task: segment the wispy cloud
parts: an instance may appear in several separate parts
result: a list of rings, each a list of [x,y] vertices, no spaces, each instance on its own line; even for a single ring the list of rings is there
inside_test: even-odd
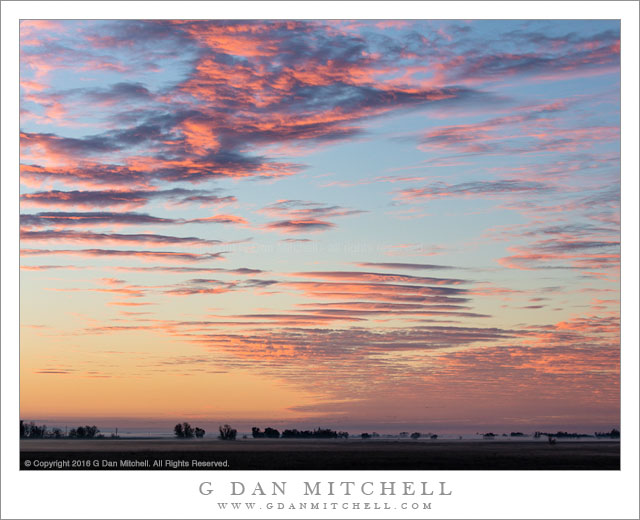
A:
[[[273,217],[279,217],[284,219],[265,224],[264,229],[288,233],[296,233],[326,231],[337,226],[332,222],[324,219],[354,215],[364,213],[364,211],[347,208],[339,206],[330,206],[315,202],[296,200],[282,200],[261,209],[260,212]]]
[[[38,242],[51,242],[92,243],[106,243],[140,245],[150,246],[179,245],[217,245],[225,243],[217,240],[209,240],[193,237],[179,237],[146,233],[140,234],[98,233],[84,231],[58,230],[35,231],[21,230],[20,235],[21,241]]]
[[[109,258],[126,257],[135,258],[148,261],[155,260],[162,260],[172,262],[188,262],[212,260],[220,260],[224,259],[223,252],[213,253],[201,253],[203,254],[180,252],[154,251],[124,250],[96,249],[64,250],[28,249],[21,249],[20,256],[36,256],[67,255],[87,257],[100,257]]]
[[[44,192],[26,193],[21,195],[20,199],[23,206],[45,207],[49,206],[60,207],[73,207],[84,209],[108,208],[114,206],[122,206],[126,209],[135,209],[143,206],[156,199],[165,199],[176,205],[183,205],[192,203],[210,206],[235,202],[236,198],[232,196],[220,196],[211,191],[179,189],[175,188],[170,190],[119,190],[65,191],[53,190]]]

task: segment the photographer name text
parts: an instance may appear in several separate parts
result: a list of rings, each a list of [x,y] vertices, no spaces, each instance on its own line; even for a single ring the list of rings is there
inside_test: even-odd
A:
[[[449,488],[446,481],[431,482],[427,481],[367,481],[363,482],[349,481],[318,481],[312,482],[306,481],[301,483],[296,482],[296,488],[291,491],[297,495],[302,494],[306,496],[414,496],[449,496],[453,493]],[[199,483],[198,490],[201,495],[210,496],[220,495],[231,496],[286,496],[290,488],[287,481],[255,482],[232,481],[215,490],[210,480]]]

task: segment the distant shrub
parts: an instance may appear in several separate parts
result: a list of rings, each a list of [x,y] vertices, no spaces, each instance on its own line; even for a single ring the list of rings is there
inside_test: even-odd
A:
[[[410,435],[411,439],[417,439],[421,437],[421,434],[419,432],[415,432]]]

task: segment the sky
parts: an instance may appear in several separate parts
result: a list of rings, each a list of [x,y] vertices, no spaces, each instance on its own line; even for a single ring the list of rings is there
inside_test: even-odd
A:
[[[620,425],[620,25],[614,20],[473,21],[447,20],[337,21],[29,20],[21,22],[20,182],[20,405],[22,419],[52,422],[93,420],[98,425],[166,426],[184,420],[210,428],[226,422],[236,426],[329,427],[346,430],[465,432],[558,430],[607,431]]]

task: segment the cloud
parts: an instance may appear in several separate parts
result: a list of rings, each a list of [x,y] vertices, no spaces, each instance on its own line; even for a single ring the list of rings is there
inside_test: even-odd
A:
[[[19,255],[24,256],[61,255],[72,255],[86,257],[101,257],[110,258],[127,257],[136,258],[147,261],[152,260],[162,260],[172,262],[188,262],[214,260],[222,260],[224,252],[199,254],[193,253],[178,252],[152,251],[120,250],[94,249],[68,250],[23,249],[22,248]]]
[[[128,302],[116,301],[112,301],[107,303],[107,305],[115,306],[134,307],[150,305],[155,305],[155,303],[151,302]]]
[[[376,283],[352,282],[335,282],[301,281],[299,282],[281,282],[282,286],[304,291],[305,294],[316,297],[327,297],[334,298],[338,295],[346,295],[353,294],[352,298],[359,294],[366,294],[372,299],[382,299],[386,297],[401,299],[405,297],[420,299],[421,298],[439,296],[464,296],[466,289],[449,287]]]
[[[326,231],[335,227],[335,223],[323,219],[361,214],[365,212],[340,206],[328,206],[320,203],[298,200],[288,200],[284,199],[262,208],[260,212],[273,217],[282,217],[286,219],[270,222],[264,225],[264,229],[293,234],[298,233]]]
[[[222,197],[215,195],[192,195],[184,198],[173,203],[175,205],[183,205],[195,203],[203,207],[209,206],[213,204],[227,204],[232,203],[237,201],[236,197],[232,196],[226,196]]]
[[[20,221],[21,227],[29,228],[33,227],[56,226],[82,226],[91,225],[95,226],[116,225],[149,225],[182,223],[176,220],[156,217],[141,213],[121,212],[123,213],[107,212],[44,212],[35,214],[20,214]]]
[[[85,291],[90,292],[97,292],[101,293],[114,294],[120,297],[131,298],[138,298],[146,296],[146,291],[151,288],[135,285],[126,284],[123,280],[112,279],[108,278],[103,278],[96,281],[98,284],[107,287],[91,288],[51,288],[47,290],[62,292],[81,292]]]
[[[131,266],[123,267],[119,266],[114,268],[115,270],[138,272],[156,272],[182,274],[185,273],[226,273],[237,274],[247,276],[251,276],[264,273],[265,271],[259,269],[241,268],[232,269],[218,268],[208,268],[176,266],[155,266],[147,267]]]
[[[20,268],[21,270],[30,271],[41,271],[61,269],[68,270],[72,270],[83,269],[85,268],[81,266],[67,265],[30,265],[32,266],[25,265],[21,265]]]
[[[361,267],[368,267],[388,269],[422,270],[437,270],[456,269],[455,267],[442,265],[431,264],[409,263],[387,262],[360,262],[353,264]]]
[[[191,279],[181,283],[170,286],[163,291],[166,294],[177,296],[186,296],[198,294],[221,294],[233,291],[240,291],[245,289],[262,288],[279,283],[275,280],[250,279],[245,280],[235,280],[228,282],[215,279]],[[222,273],[243,274],[249,274],[242,270],[228,270],[220,269],[216,271]]]
[[[132,234],[104,233],[97,233],[86,231],[56,230],[34,231],[21,230],[20,235],[21,241],[34,241],[38,242],[47,241],[79,243],[102,243],[129,244],[141,246],[188,245],[217,245],[225,243],[218,240],[209,240],[193,237],[179,237],[146,233]]]
[[[261,212],[271,216],[303,218],[323,218],[354,215],[364,213],[364,211],[347,208],[339,206],[328,206],[320,203],[298,200],[281,200],[263,208]]]
[[[184,222],[186,223],[210,223],[227,224],[248,225],[247,220],[242,217],[234,215],[221,214],[208,217],[201,218],[195,219],[191,219]]]
[[[542,105],[511,107],[511,115],[493,118],[480,122],[436,127],[422,134],[418,139],[420,149],[431,151],[442,150],[466,154],[486,154],[495,155],[540,153],[562,151],[582,151],[593,146],[600,141],[616,141],[619,137],[619,128],[615,126],[581,124],[577,127],[567,126],[567,113],[570,106],[578,103],[576,99],[570,100],[561,99]]]
[[[34,214],[20,214],[21,229],[50,226],[61,227],[90,225],[94,226],[125,225],[173,225],[196,224],[222,224],[249,225],[245,218],[236,215],[222,214],[193,219],[175,219],[155,217],[144,213],[124,212],[43,212]],[[200,240],[192,237],[191,242]]]
[[[619,277],[620,259],[620,243],[619,228],[617,224],[608,223],[601,225],[575,218],[573,222],[566,222],[565,214],[570,211],[574,214],[597,212],[600,204],[609,205],[608,198],[603,192],[597,195],[584,197],[570,208],[553,211],[543,207],[534,207],[525,209],[534,215],[536,226],[530,223],[498,227],[486,235],[493,240],[508,243],[517,240],[517,245],[510,245],[506,248],[511,254],[497,260],[501,265],[508,268],[524,270],[544,269],[549,270],[578,270],[582,276],[597,277],[615,280]]]
[[[190,182],[195,184],[222,178],[251,178],[264,179],[292,175],[299,172],[304,168],[300,164],[270,161],[262,157],[245,156],[232,152],[213,152],[199,158],[187,157],[183,159],[166,159],[163,154],[157,157],[130,156],[126,165],[110,163],[106,160],[98,162],[91,157],[102,152],[91,147],[93,142],[103,142],[106,136],[98,136],[82,139],[67,139],[52,135],[43,137],[27,136],[21,141],[23,161],[21,165],[21,181],[37,184],[47,181],[57,181],[76,187],[80,185],[89,187],[106,186],[118,188],[147,187],[158,182]],[[116,138],[107,136],[107,143],[100,146],[113,152],[124,150],[127,146],[125,142],[119,143]],[[128,143],[132,146],[144,144],[142,136]],[[36,153],[40,146],[44,152],[29,156],[27,152]],[[83,166],[75,166],[76,162],[81,162]],[[158,141],[163,140],[157,135]]]
[[[76,185],[146,186],[158,181],[197,183],[217,178],[232,177],[269,178],[297,174],[305,165],[278,161],[257,153],[257,148],[277,144],[317,144],[349,138],[362,132],[361,122],[396,111],[476,98],[480,93],[457,84],[423,85],[409,76],[406,81],[388,82],[385,77],[406,69],[402,52],[389,44],[382,53],[372,49],[377,41],[341,33],[329,24],[313,22],[245,22],[166,21],[120,22],[99,24],[98,34],[79,26],[75,34],[85,38],[81,49],[53,42],[24,51],[23,64],[35,72],[36,78],[24,76],[25,85],[34,84],[53,69],[127,71],[127,78],[104,86],[40,92],[30,102],[59,112],[68,108],[72,101],[92,102],[108,112],[109,120],[120,124],[101,133],[67,136],[51,132],[24,131],[20,137],[23,150],[23,178],[35,183],[53,179]],[[182,75],[173,87],[154,93],[135,70],[156,70],[169,60],[183,65]],[[126,48],[127,66],[112,56],[121,54]],[[74,27],[75,22],[67,21],[62,27]],[[109,49],[114,55],[103,54]]]
[[[325,231],[335,227],[335,224],[325,221],[314,219],[308,219],[304,220],[286,220],[271,222],[265,225],[264,228],[268,230],[294,234],[298,233],[311,232]]]
[[[537,269],[579,269],[585,274],[592,276],[619,276],[620,258],[620,242],[614,241],[564,240],[543,240],[537,241],[526,247],[520,247],[512,246],[507,249],[516,254],[498,259],[499,263],[506,267],[524,270]]]
[[[426,200],[449,197],[481,196],[483,195],[498,196],[506,194],[521,193],[547,193],[555,190],[550,186],[542,183],[529,181],[507,180],[498,180],[496,181],[478,181],[462,183],[454,185],[449,185],[442,183],[434,184],[421,188],[414,188],[399,190],[398,197],[402,200],[414,201],[415,200]]]
[[[129,102],[134,101],[148,100],[152,98],[152,94],[141,82],[117,82],[105,88],[87,89],[84,95],[94,102],[103,103]]]
[[[190,190],[174,188],[170,190],[120,190],[66,191],[54,190],[43,192],[28,193],[22,194],[20,198],[22,206],[33,206],[42,207],[51,206],[62,207],[71,206],[86,209],[100,208],[116,206],[124,206],[128,209],[134,209],[148,204],[151,200],[164,199],[175,205],[183,205],[194,203],[205,205],[223,204],[235,202],[236,198],[232,196],[221,197],[210,191],[198,190]]]
[[[442,62],[443,78],[452,81],[458,80],[465,84],[472,84],[510,80],[533,80],[544,81],[570,79],[609,73],[619,69],[620,51],[619,31],[611,30],[589,35],[579,35],[570,33],[560,36],[552,36],[541,31],[513,30],[498,37],[503,41],[511,41],[516,50],[512,52],[502,52],[493,49],[491,45],[473,45],[470,49]],[[541,33],[541,40],[534,39]]]
[[[395,282],[416,283],[424,285],[456,285],[469,282],[465,280],[458,279],[423,277],[396,274],[352,271],[335,271],[323,272],[315,271],[313,272],[291,273],[291,276],[335,280],[371,281],[376,282]]]

